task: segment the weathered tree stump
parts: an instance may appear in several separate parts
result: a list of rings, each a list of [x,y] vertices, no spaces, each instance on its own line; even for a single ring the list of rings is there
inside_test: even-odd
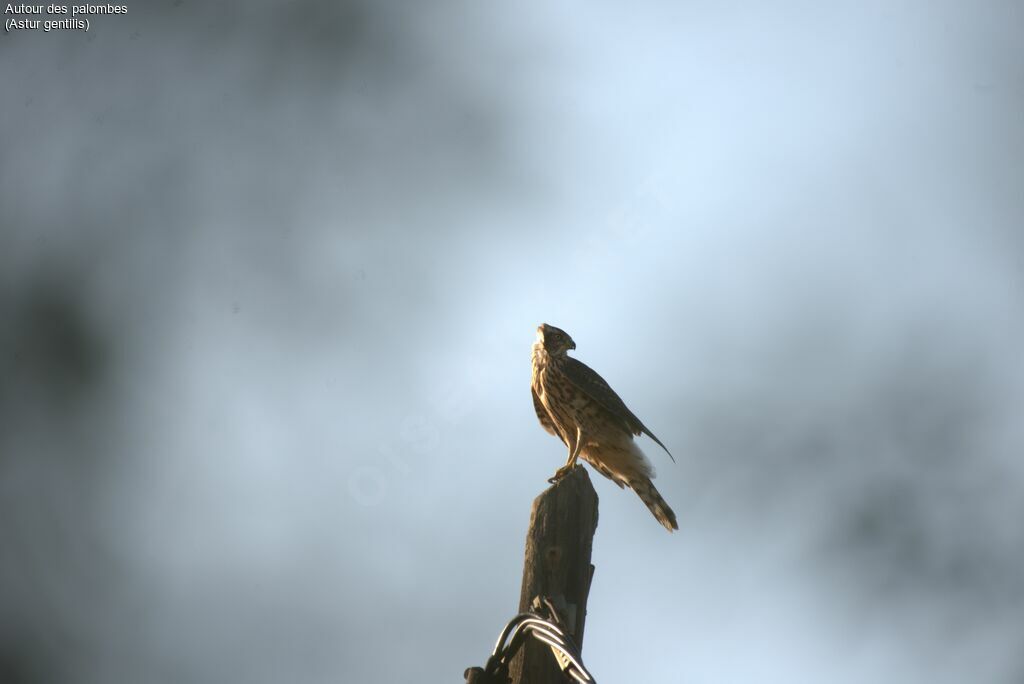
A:
[[[528,613],[535,596],[549,597],[558,608],[565,627],[582,650],[587,600],[594,569],[591,563],[592,544],[598,520],[598,498],[585,468],[580,465],[534,500],[526,543],[525,559],[519,611]],[[564,684],[565,680],[549,648],[531,639],[511,663],[512,684]]]

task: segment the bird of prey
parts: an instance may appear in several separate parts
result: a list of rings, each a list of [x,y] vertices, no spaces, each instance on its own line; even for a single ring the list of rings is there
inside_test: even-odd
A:
[[[580,456],[621,488],[627,486],[636,492],[658,521],[670,531],[678,529],[675,515],[653,484],[654,468],[634,440],[634,435],[647,434],[672,457],[662,442],[634,415],[600,375],[580,361],[568,356],[567,352],[577,347],[566,331],[544,323],[537,329],[537,338],[532,350],[532,393],[535,410],[543,428],[561,439],[568,449],[568,459],[549,481],[556,482],[570,472]]]

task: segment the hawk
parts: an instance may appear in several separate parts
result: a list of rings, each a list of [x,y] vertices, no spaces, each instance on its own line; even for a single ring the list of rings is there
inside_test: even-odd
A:
[[[627,486],[636,492],[658,521],[670,531],[678,529],[675,515],[653,484],[654,468],[634,441],[634,435],[646,434],[672,457],[662,442],[635,416],[601,376],[583,363],[566,354],[577,346],[565,331],[543,323],[537,329],[537,339],[532,349],[532,393],[535,410],[543,428],[561,439],[568,449],[568,459],[549,481],[556,482],[571,471],[579,456],[622,488]]]

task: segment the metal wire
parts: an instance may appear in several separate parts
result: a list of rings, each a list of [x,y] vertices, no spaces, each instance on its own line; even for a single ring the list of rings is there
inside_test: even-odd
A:
[[[505,625],[499,636],[494,649],[482,673],[486,680],[495,682],[507,681],[509,664],[528,637],[532,637],[550,648],[559,666],[565,674],[581,684],[596,684],[596,680],[584,665],[578,649],[570,635],[563,631],[558,613],[551,600],[545,597],[535,602],[537,613],[524,613],[517,615]]]

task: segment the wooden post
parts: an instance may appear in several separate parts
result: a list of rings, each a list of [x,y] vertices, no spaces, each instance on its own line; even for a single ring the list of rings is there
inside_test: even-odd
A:
[[[594,568],[591,562],[592,543],[598,520],[598,498],[585,468],[580,464],[558,482],[547,489],[534,500],[526,543],[525,561],[519,611],[528,612],[535,596],[546,596],[555,603],[570,634],[582,651],[587,600]],[[549,648],[530,639],[512,662],[510,670],[513,684],[565,684],[566,679],[560,670]]]

